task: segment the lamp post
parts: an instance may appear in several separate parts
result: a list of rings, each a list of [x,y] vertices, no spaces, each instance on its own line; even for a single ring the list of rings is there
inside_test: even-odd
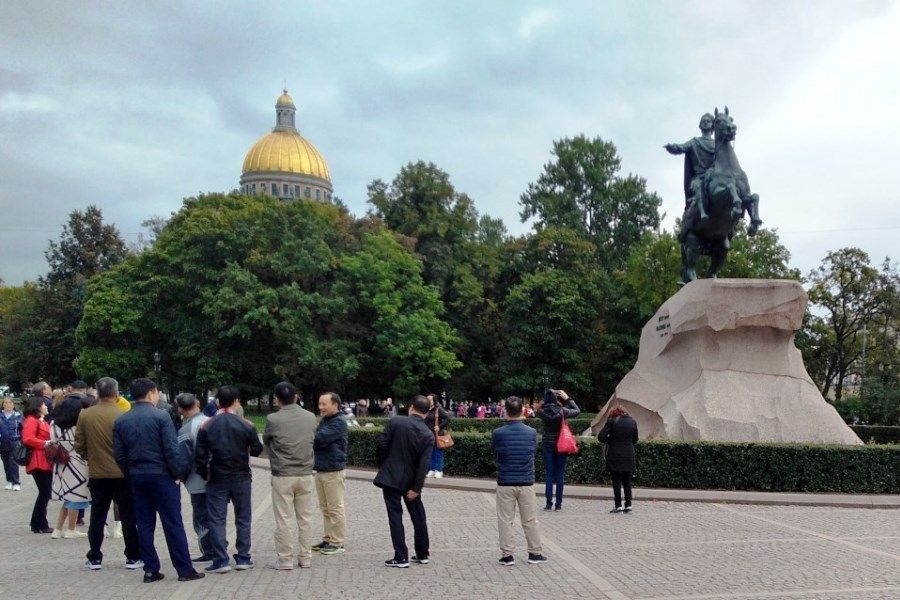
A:
[[[155,378],[159,379],[160,375],[160,359],[161,357],[159,352],[155,351],[153,355],[154,361],[154,374]]]

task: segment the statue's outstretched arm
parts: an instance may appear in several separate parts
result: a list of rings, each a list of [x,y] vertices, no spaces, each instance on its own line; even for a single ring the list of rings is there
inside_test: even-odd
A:
[[[688,148],[688,144],[669,143],[664,146],[667,152],[671,154],[676,155],[682,154],[686,152]]]

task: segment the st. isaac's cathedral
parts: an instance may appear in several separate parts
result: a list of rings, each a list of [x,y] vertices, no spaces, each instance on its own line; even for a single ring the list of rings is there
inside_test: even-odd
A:
[[[300,135],[295,124],[296,105],[285,89],[275,104],[276,117],[274,130],[257,140],[245,155],[240,180],[240,190],[247,194],[264,193],[286,200],[303,198],[326,201],[331,199],[333,190],[329,170],[325,160],[313,144]]]

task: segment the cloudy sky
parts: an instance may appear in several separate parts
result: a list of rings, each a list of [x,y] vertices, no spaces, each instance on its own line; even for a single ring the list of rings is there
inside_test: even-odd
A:
[[[13,285],[45,272],[43,252],[71,211],[95,202],[132,242],[143,218],[175,212],[186,195],[236,188],[244,152],[274,124],[274,103],[285,80],[298,106],[297,125],[328,159],[336,192],[357,215],[366,212],[366,184],[376,178],[391,179],[405,162],[430,159],[449,172],[456,187],[474,197],[479,211],[502,217],[513,234],[529,229],[518,220],[518,197],[548,161],[552,140],[581,133],[614,141],[626,170],[647,177],[649,187],[662,195],[669,228],[682,206],[681,160],[664,153],[662,144],[694,137],[699,115],[727,103],[739,127],[736,150],[757,194],[766,226],[777,227],[797,266],[807,273],[829,250],[851,245],[862,247],[877,261],[900,258],[900,7],[892,2],[558,2],[353,3],[334,1],[272,2],[6,2],[0,19],[0,278]]]

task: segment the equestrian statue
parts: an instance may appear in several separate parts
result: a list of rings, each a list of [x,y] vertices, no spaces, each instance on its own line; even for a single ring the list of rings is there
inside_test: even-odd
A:
[[[710,266],[706,277],[715,278],[725,261],[737,224],[746,213],[751,217],[747,235],[754,236],[762,223],[758,213],[759,196],[751,193],[747,176],[741,168],[733,148],[737,128],[726,107],[721,114],[716,107],[714,115],[704,114],[700,122],[701,135],[683,144],[666,144],[665,149],[671,154],[685,154],[684,190],[686,203],[679,234],[682,259],[682,286],[697,278],[696,266],[701,255],[710,255]]]

